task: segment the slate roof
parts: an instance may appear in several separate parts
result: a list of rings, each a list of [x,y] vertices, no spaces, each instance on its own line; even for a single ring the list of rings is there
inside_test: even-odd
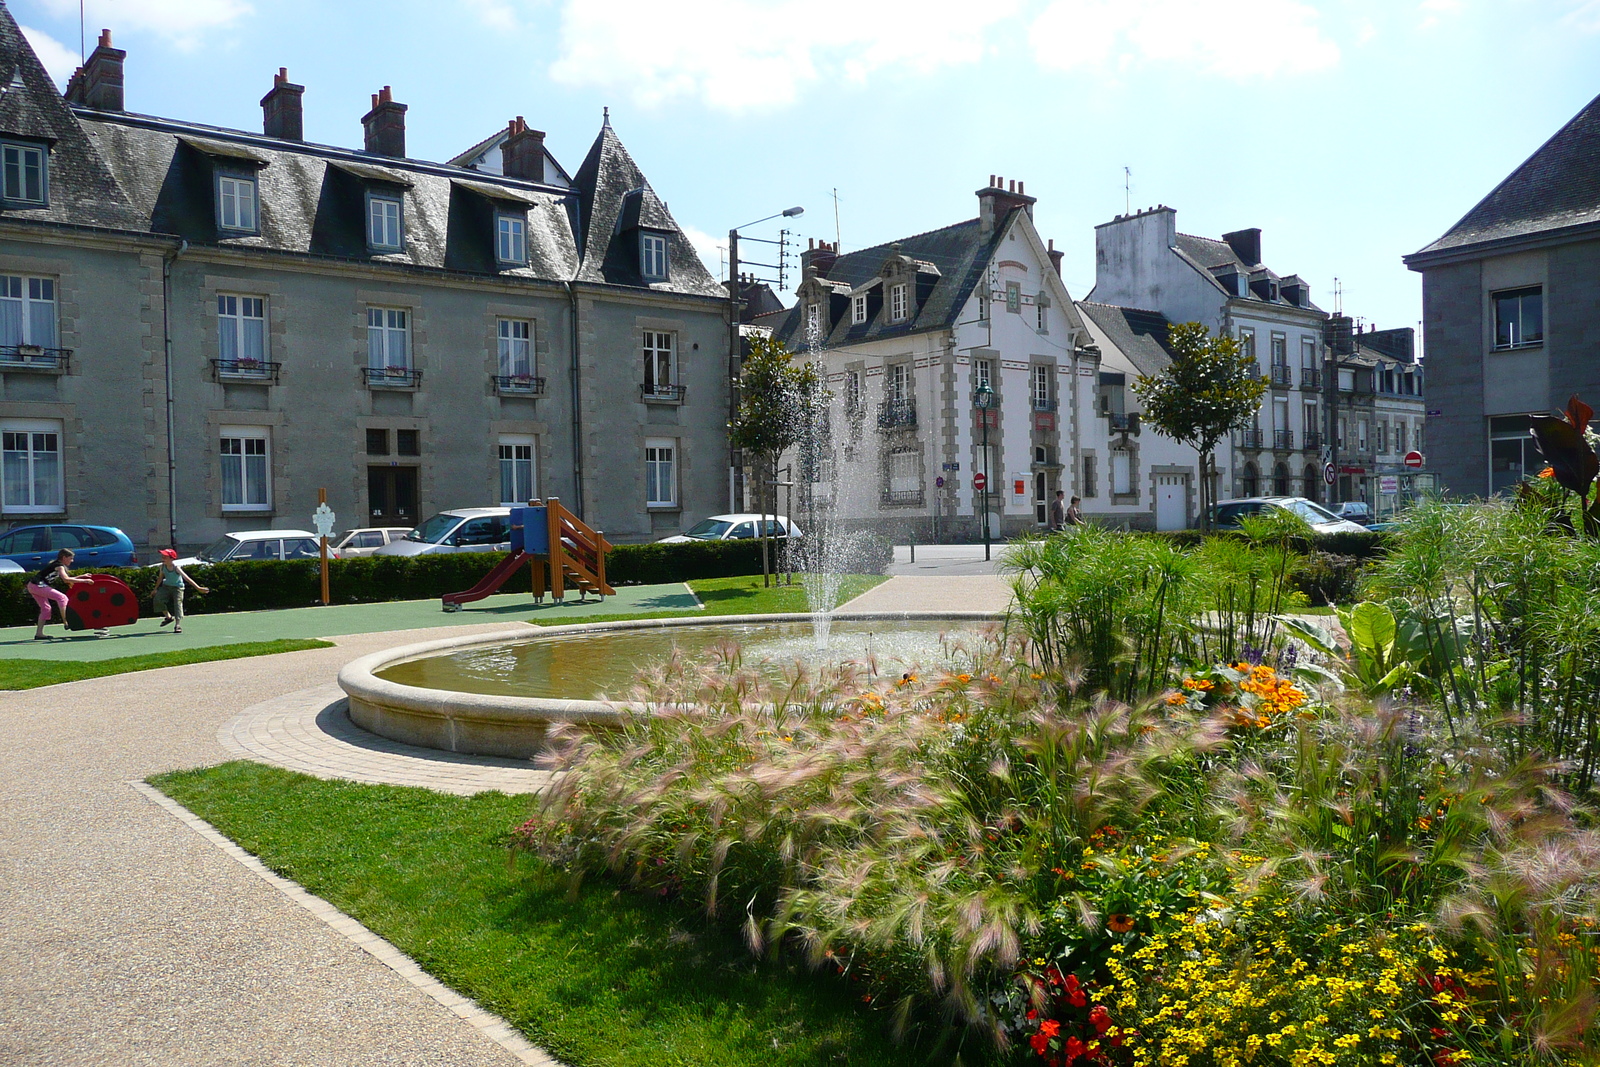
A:
[[[1408,263],[1413,259],[1511,239],[1586,226],[1600,225],[1600,97],[1596,97],[1440,238],[1406,259]]]
[[[591,224],[576,236],[564,189],[440,163],[398,158],[125,112],[106,112],[66,103],[4,6],[0,7],[0,133],[49,142],[49,207],[0,209],[0,217],[186,239],[192,243],[552,281],[579,280],[642,287],[636,244],[626,248],[621,216],[669,233],[671,281],[648,285],[648,289],[699,296],[725,297],[607,123],[586,162],[596,164],[580,217]],[[259,233],[241,237],[218,231],[214,175],[220,172],[250,175],[258,181]],[[403,250],[377,255],[366,244],[366,194],[370,191],[402,199]],[[495,261],[495,211],[526,210],[528,266],[503,270]]]
[[[1216,271],[1212,268],[1231,267],[1246,277],[1263,274],[1270,280],[1281,281],[1283,277],[1259,263],[1246,264],[1226,241],[1180,233],[1175,237],[1177,252],[1201,273],[1215,279]],[[1269,300],[1247,286],[1244,296],[1229,296],[1234,299],[1247,300],[1268,305],[1314,311],[1322,311],[1313,302],[1303,306],[1294,304],[1281,296],[1275,301]],[[1217,281],[1218,288],[1224,288]]]
[[[841,282],[854,292],[874,280],[889,258],[897,253],[919,263],[917,313],[905,323],[891,324],[881,312],[859,326],[851,323],[848,315],[838,315],[825,345],[835,346],[952,327],[982,276],[1007,228],[1006,222],[996,226],[992,233],[982,234],[980,219],[974,218],[953,225],[842,255],[828,268],[825,280],[837,291]],[[798,303],[775,336],[795,351],[807,347]],[[920,269],[922,262],[934,268],[937,273]]]
[[[1171,324],[1165,316],[1157,312],[1088,301],[1076,301],[1076,305],[1082,314],[1089,318],[1118,350],[1127,357],[1141,374],[1152,376],[1161,374],[1173,362],[1168,342]]]

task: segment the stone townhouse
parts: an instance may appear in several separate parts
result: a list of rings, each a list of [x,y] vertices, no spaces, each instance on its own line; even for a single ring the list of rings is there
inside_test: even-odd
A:
[[[1338,500],[1368,502],[1376,511],[1386,515],[1433,485],[1426,472],[1403,465],[1406,454],[1422,450],[1425,409],[1423,371],[1414,353],[1414,330],[1408,329],[1350,331],[1349,319],[1334,315],[1330,321],[1332,336],[1348,336],[1350,340],[1337,346],[1348,351],[1336,353],[1337,379],[1334,392],[1329,393],[1334,430],[1335,494]]]
[[[1429,468],[1438,473],[1443,488],[1466,497],[1506,492],[1544,465],[1529,435],[1529,415],[1563,409],[1573,393],[1600,408],[1600,119],[1600,98],[1594,99],[1434,243],[1404,258],[1407,266],[1422,274],[1425,337],[1430,376],[1427,427]]]
[[[761,318],[790,349],[823,362],[836,404],[830,418],[831,460],[801,474],[812,496],[849,523],[887,526],[921,538],[980,538],[986,501],[994,538],[1045,526],[1055,491],[1083,497],[1084,514],[1098,521],[1141,526],[1185,526],[1192,518],[1193,453],[1186,469],[1173,465],[1122,398],[1107,402],[1107,381],[1127,382],[1139,369],[1118,344],[1131,344],[1143,360],[1145,340],[1124,326],[1112,331],[1092,324],[1059,277],[1061,254],[1039,235],[1024,183],[993,177],[977,194],[977,218],[844,255],[826,244],[807,251],[793,309]],[[1156,503],[1163,478],[1174,479],[1159,515]],[[987,492],[974,483],[984,474]]]
[[[304,142],[301,88],[281,70],[263,101],[263,132],[220,129],[125,110],[122,53],[107,34],[61,95],[3,6],[0,10],[0,425],[5,445],[0,515],[6,522],[75,521],[122,526],[139,545],[203,545],[229,529],[305,526],[323,488],[344,525],[410,525],[438,509],[558,496],[616,541],[647,539],[675,530],[726,504],[727,300],[606,120],[583,163],[569,176],[521,118],[448,164],[407,158],[404,106],[385,89],[373,96],[360,151]]]

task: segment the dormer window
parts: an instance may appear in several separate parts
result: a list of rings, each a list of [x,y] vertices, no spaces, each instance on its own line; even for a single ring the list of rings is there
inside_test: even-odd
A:
[[[374,251],[397,252],[403,250],[402,202],[398,197],[368,193],[368,244]]]
[[[653,282],[666,281],[668,277],[668,262],[667,239],[662,234],[641,233],[640,239],[641,273],[644,280]]]
[[[217,225],[220,230],[251,234],[258,233],[257,184],[254,178],[226,175],[219,175],[217,181]]]
[[[890,287],[890,317],[893,322],[904,322],[908,316],[908,286],[904,283],[898,283]]]
[[[47,157],[43,148],[37,145],[6,143],[0,146],[0,194],[7,204],[44,206],[47,202],[48,187],[47,178]]]
[[[867,293],[859,293],[852,296],[852,324],[858,325],[867,322]]]
[[[520,214],[498,213],[497,219],[496,258],[501,265],[519,267],[527,264],[526,218]]]

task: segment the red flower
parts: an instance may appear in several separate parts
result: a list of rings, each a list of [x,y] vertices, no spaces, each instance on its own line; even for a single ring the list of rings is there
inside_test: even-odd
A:
[[[1082,1042],[1077,1037],[1071,1037],[1066,1042],[1064,1049],[1066,1059],[1069,1064],[1077,1058],[1083,1055],[1086,1050]]]
[[[1029,1038],[1029,1043],[1035,1053],[1042,1057],[1046,1054],[1050,1039],[1042,1033],[1036,1033]]]
[[[1109,1013],[1104,1005],[1096,1005],[1091,1008],[1089,1015],[1089,1021],[1095,1027],[1097,1031],[1103,1034],[1112,1025]]]
[[[1040,1023],[1039,1033],[1048,1037],[1054,1037],[1060,1034],[1060,1022],[1056,1020],[1050,1019]]]

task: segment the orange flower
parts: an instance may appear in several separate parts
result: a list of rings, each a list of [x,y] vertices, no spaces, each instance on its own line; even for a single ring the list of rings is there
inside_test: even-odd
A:
[[[1173,692],[1166,697],[1166,704],[1174,706],[1186,704],[1187,699],[1183,693],[1179,692]]]
[[[1543,479],[1554,478],[1555,473],[1552,467],[1546,467],[1540,471],[1538,477]]]
[[[1122,934],[1132,931],[1134,924],[1134,920],[1131,916],[1121,913],[1115,913],[1108,918],[1108,928],[1114,933]]]

